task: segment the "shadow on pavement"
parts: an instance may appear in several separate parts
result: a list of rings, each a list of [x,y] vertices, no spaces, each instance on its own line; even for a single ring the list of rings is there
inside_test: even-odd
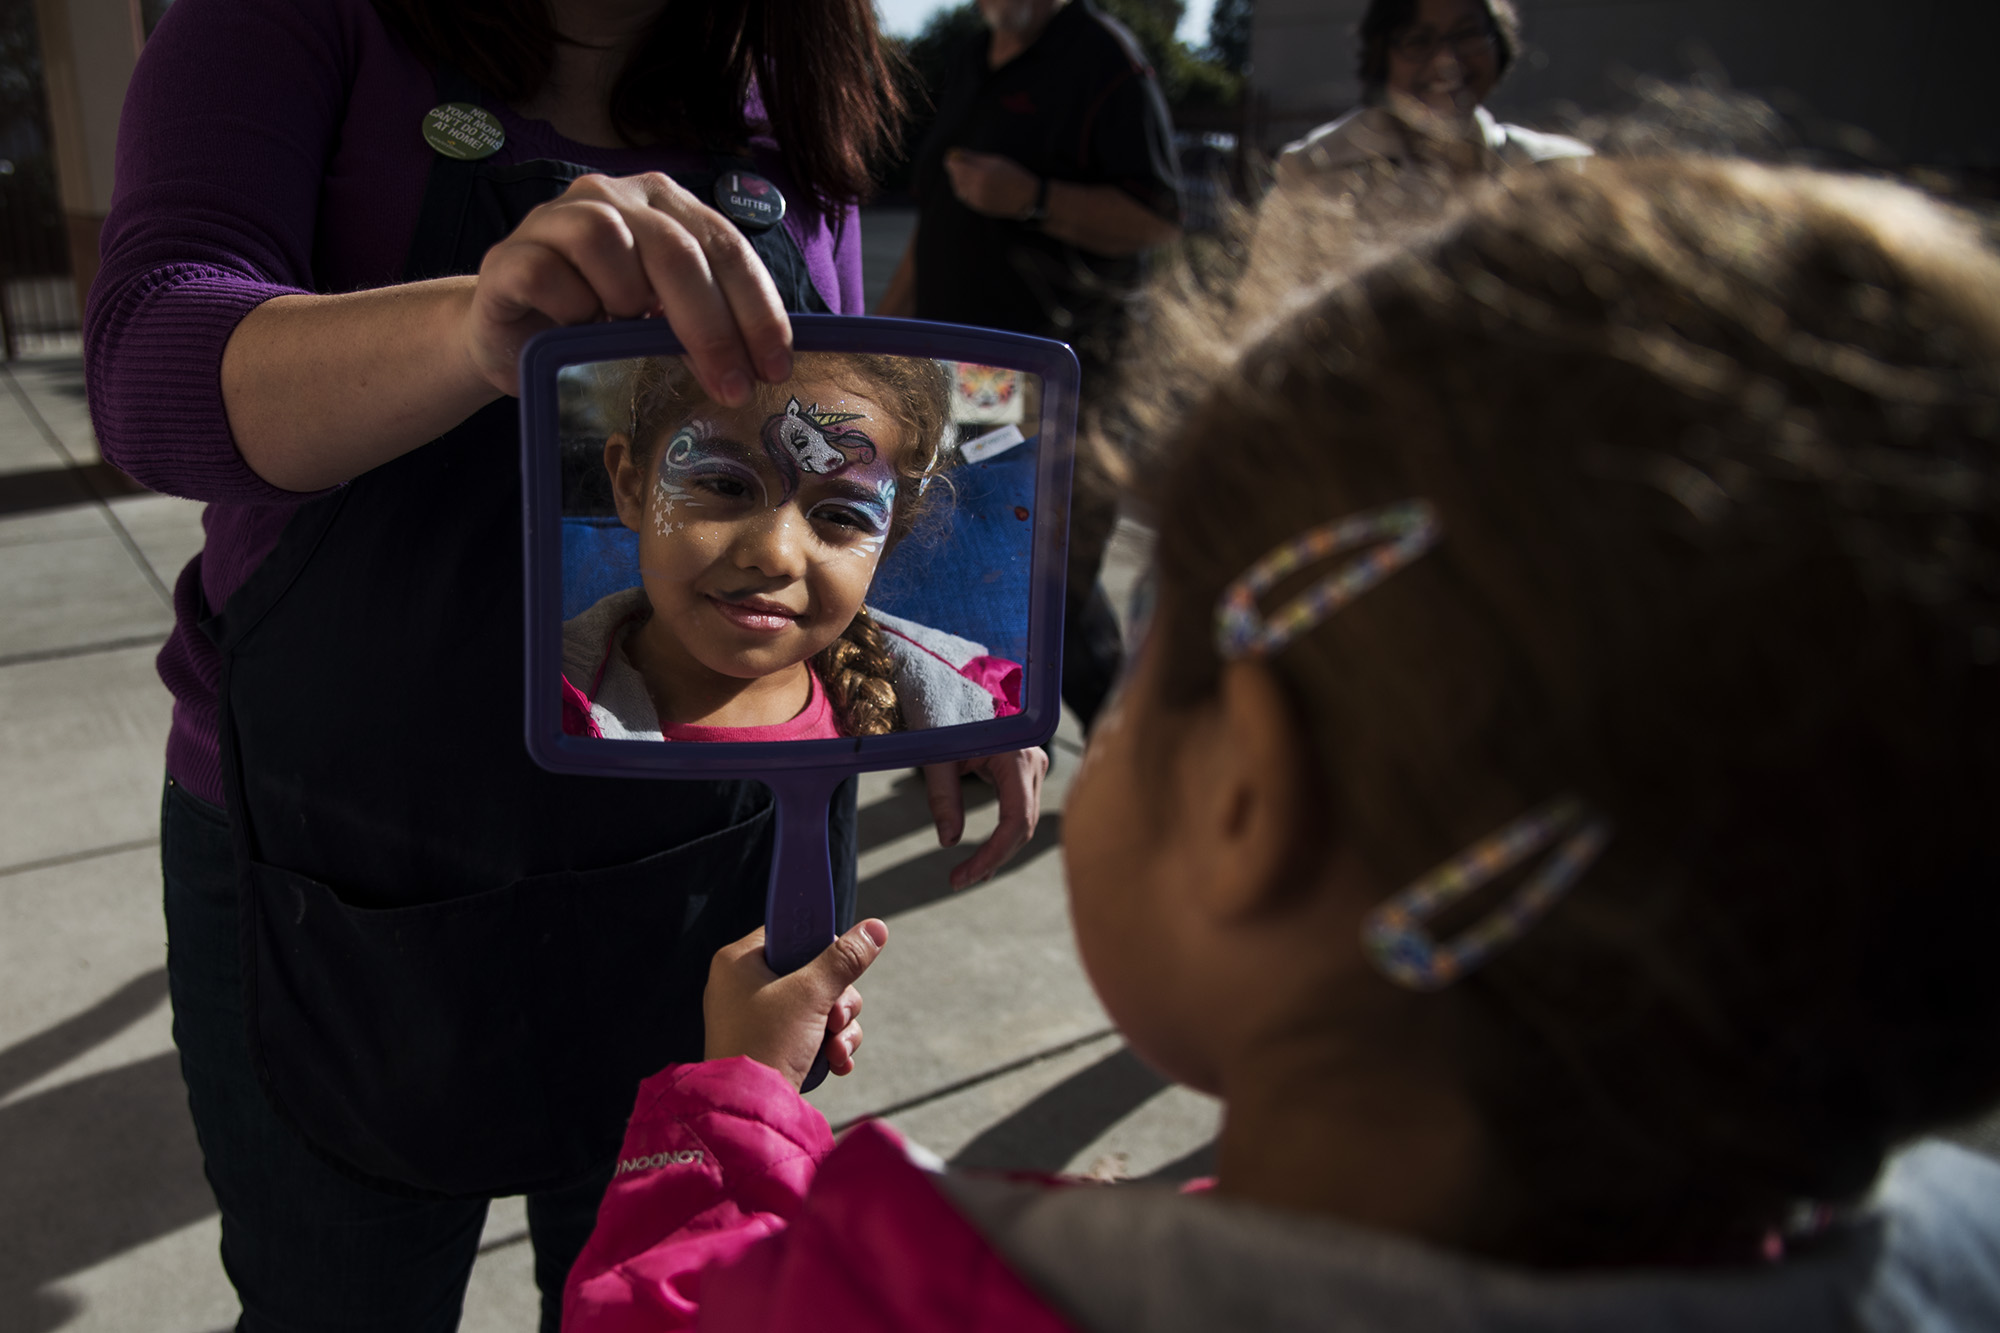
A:
[[[952,1158],[954,1168],[1058,1172],[1103,1132],[1167,1086],[1167,1082],[1147,1066],[1128,1048],[1123,1047],[1051,1088],[979,1134]]]
[[[1212,1141],[1155,1170],[1144,1178],[1149,1181],[1178,1184],[1201,1178],[1213,1178],[1216,1174],[1216,1142]]]
[[[168,983],[164,967],[141,975],[86,1010],[0,1052],[0,1097],[5,1097],[113,1037],[155,1009],[168,995]]]
[[[0,1324],[19,1333],[46,1333],[74,1316],[73,1303],[40,1288],[209,1216],[215,1207],[204,1177],[176,1053],[169,1052],[40,1091],[0,1108],[0,1238]],[[0,1053],[0,1095],[26,1084],[118,1034],[166,1000],[165,972],[147,973],[83,1012]]]
[[[977,844],[968,839],[958,846],[938,849],[862,879],[858,886],[859,911],[862,916],[889,917],[955,894],[948,879],[952,868],[972,855]],[[1020,868],[1061,844],[1062,817],[1057,811],[1042,814],[1035,834],[1004,868],[1002,873]]]
[[[929,810],[925,784],[921,776],[913,772],[898,778],[889,797],[863,807],[858,811],[858,847],[863,851],[874,849],[916,831],[933,827],[934,823]],[[969,778],[960,782],[967,813],[995,802],[995,789],[982,780]]]

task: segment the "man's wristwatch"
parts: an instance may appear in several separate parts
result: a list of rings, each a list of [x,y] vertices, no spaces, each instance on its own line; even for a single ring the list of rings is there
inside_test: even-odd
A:
[[[1037,188],[1033,204],[1020,220],[1029,224],[1040,224],[1048,219],[1048,203],[1050,184],[1049,177],[1043,176],[1038,178]]]

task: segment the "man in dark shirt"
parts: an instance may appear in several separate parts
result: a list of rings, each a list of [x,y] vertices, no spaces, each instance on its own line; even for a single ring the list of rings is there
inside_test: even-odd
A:
[[[990,31],[956,53],[953,73],[939,92],[937,121],[915,161],[918,227],[877,312],[1000,328],[1068,340],[1082,363],[1085,402],[1105,384],[1130,300],[1142,277],[1142,253],[1179,237],[1180,185],[1168,112],[1152,74],[1131,34],[1085,0],[979,0]],[[1115,516],[1115,502],[1092,468],[1081,467],[1073,513],[1063,695],[1088,726],[1115,678],[1122,647],[1096,576]]]

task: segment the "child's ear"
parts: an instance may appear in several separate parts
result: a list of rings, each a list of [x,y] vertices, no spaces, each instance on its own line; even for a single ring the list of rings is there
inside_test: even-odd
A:
[[[1181,755],[1190,762],[1179,775],[1207,865],[1198,879],[1206,910],[1220,920],[1254,913],[1287,888],[1279,880],[1293,865],[1291,850],[1301,830],[1300,754],[1291,711],[1279,684],[1270,671],[1256,661],[1238,661],[1224,667],[1215,707],[1204,711]]]
[[[646,479],[642,476],[630,438],[621,432],[608,436],[604,451],[604,464],[611,481],[615,504],[622,523],[631,530],[640,531],[645,511]]]

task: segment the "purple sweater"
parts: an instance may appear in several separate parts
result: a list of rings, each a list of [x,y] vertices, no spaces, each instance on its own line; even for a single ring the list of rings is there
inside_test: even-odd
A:
[[[222,804],[217,728],[218,654],[197,623],[226,600],[270,550],[301,497],[260,480],[237,453],[218,382],[223,349],[238,322],[262,301],[291,292],[341,292],[399,282],[433,160],[419,125],[438,99],[430,72],[384,27],[369,0],[178,0],[163,17],[135,70],[118,127],[115,197],[102,233],[101,268],[87,300],[84,353],[90,410],[104,456],[153,490],[205,501],[206,549],[182,572],[175,589],[176,624],[157,662],[175,701],[167,770],[193,793]],[[816,289],[834,312],[861,312],[860,230],[850,213],[832,221],[795,206],[784,223],[800,246]],[[616,175],[698,166],[696,156],[668,150],[608,149],[580,145],[491,102],[507,133],[494,164],[557,157]],[[801,198],[767,152],[759,163],[796,201]]]

